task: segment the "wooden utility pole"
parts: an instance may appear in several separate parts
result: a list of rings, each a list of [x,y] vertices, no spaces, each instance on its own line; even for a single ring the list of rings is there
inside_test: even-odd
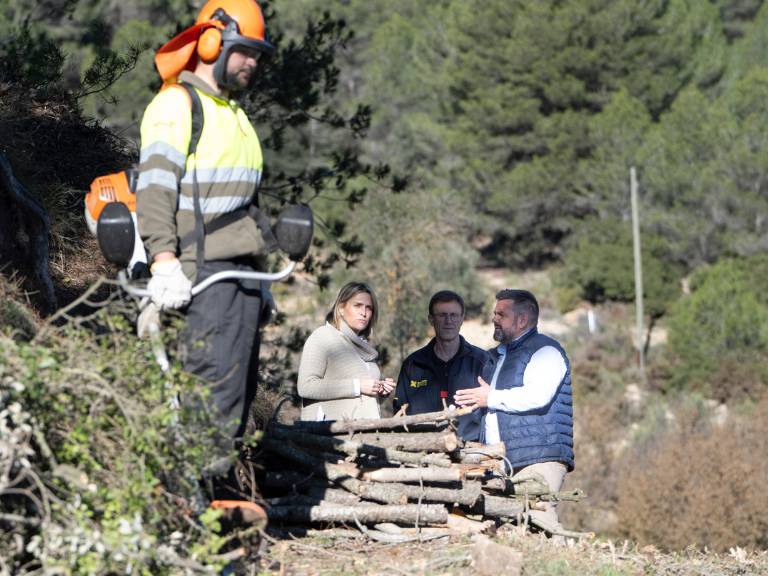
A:
[[[630,184],[631,204],[633,237],[635,284],[636,306],[636,319],[638,362],[641,378],[645,382],[645,370],[643,326],[644,317],[643,302],[643,289],[642,270],[638,196],[637,185],[636,171],[635,167],[630,167]]]

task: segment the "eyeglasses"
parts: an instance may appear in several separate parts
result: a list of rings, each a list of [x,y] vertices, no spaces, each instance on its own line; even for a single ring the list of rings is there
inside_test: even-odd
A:
[[[460,313],[437,313],[432,316],[443,322],[447,320],[456,321],[460,319],[463,315]]]

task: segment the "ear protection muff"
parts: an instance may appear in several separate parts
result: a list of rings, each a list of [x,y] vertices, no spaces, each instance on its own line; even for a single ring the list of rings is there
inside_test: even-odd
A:
[[[211,15],[211,26],[203,32],[198,40],[197,52],[202,61],[208,64],[215,62],[221,53],[222,45],[222,35],[221,30],[231,24],[237,25],[235,21],[220,7]]]
[[[216,26],[212,26],[204,31],[198,40],[197,47],[197,52],[202,61],[208,64],[215,62],[221,53],[222,43],[221,31]]]

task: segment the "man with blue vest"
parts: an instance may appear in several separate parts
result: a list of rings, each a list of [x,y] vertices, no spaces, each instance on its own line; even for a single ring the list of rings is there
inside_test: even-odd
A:
[[[491,358],[478,379],[479,387],[456,391],[455,402],[461,407],[470,406],[485,409],[482,427],[482,441],[487,444],[505,442],[506,456],[514,474],[533,472],[544,478],[553,493],[560,490],[566,473],[574,469],[572,393],[570,367],[565,351],[557,341],[537,332],[539,305],[533,294],[525,290],[504,289],[497,294],[493,316],[494,338],[501,344],[491,351]],[[541,525],[556,529],[559,525],[555,503],[547,503],[545,511],[531,511],[531,517]]]

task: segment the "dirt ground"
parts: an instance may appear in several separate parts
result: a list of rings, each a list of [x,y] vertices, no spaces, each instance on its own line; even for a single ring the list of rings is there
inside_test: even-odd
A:
[[[732,549],[729,555],[719,555],[691,549],[677,554],[665,554],[650,546],[638,549],[627,543],[587,539],[558,545],[539,534],[522,533],[517,527],[501,527],[490,539],[504,548],[496,548],[490,562],[480,556],[483,546],[471,537],[458,537],[448,540],[391,544],[373,542],[354,530],[329,531],[295,539],[281,539],[272,541],[253,573],[305,576],[323,575],[354,576],[360,575],[467,576],[501,575],[508,576],[633,576],[637,575],[764,576],[768,574],[768,552],[749,553],[741,549]]]

